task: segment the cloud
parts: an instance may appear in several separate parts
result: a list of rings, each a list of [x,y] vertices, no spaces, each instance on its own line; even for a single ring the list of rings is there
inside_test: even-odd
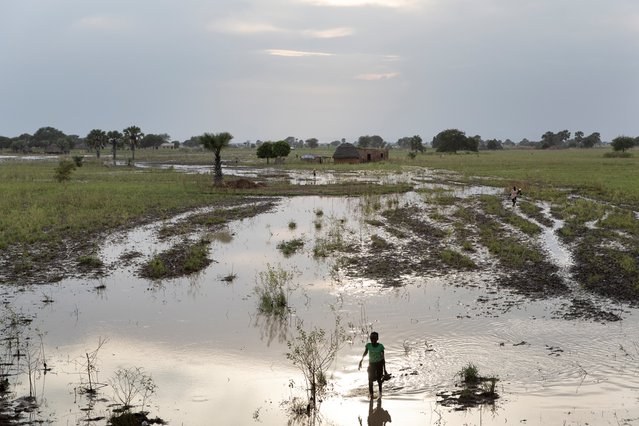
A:
[[[333,38],[337,38],[346,37],[354,34],[353,28],[341,27],[323,30],[306,30],[302,32],[303,34],[313,38],[328,39]]]
[[[256,22],[232,20],[224,20],[222,21],[215,21],[209,24],[206,28],[210,31],[234,34],[251,34],[264,33],[287,32],[287,30],[266,22]]]
[[[119,30],[123,29],[128,26],[126,22],[122,19],[113,17],[105,16],[87,16],[82,18],[75,22],[74,26],[77,28],[95,30]]]
[[[388,80],[396,77],[399,76],[399,72],[391,72],[387,73],[367,73],[356,76],[356,79],[360,80],[371,81]]]
[[[300,0],[300,1],[320,6],[343,7],[351,7],[374,6],[394,8],[405,8],[417,6],[418,0]]]
[[[298,51],[293,50],[273,49],[268,49],[264,51],[270,55],[274,56],[291,57],[300,57],[323,56],[333,56],[333,54],[329,53],[316,52]]]

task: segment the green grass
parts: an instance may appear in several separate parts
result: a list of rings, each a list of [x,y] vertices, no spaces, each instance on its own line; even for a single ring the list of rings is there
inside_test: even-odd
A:
[[[297,238],[287,241],[283,241],[277,244],[277,248],[282,252],[285,257],[289,257],[295,253],[304,246],[304,242],[302,238]]]
[[[106,168],[94,163],[85,163],[84,167],[76,169],[70,181],[63,184],[56,182],[54,178],[55,162],[24,162],[20,163],[1,163],[0,168],[0,212],[0,249],[19,243],[56,242],[65,237],[82,237],[89,233],[129,225],[145,216],[162,217],[194,207],[210,204],[229,195],[212,193],[208,183],[209,177],[166,171],[130,169],[126,167]]]
[[[477,267],[474,261],[467,256],[460,253],[454,250],[450,249],[444,249],[439,252],[440,259],[447,265],[457,268],[464,269],[473,269]]]

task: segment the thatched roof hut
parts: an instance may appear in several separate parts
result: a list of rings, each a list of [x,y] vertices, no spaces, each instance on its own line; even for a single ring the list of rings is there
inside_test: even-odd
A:
[[[350,143],[343,143],[337,147],[333,155],[334,162],[338,163],[343,162],[350,163],[348,162],[357,163],[360,161],[360,155],[359,151],[357,147]]]

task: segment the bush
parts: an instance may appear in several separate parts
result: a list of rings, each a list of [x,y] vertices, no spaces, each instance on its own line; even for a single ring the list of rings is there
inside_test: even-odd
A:
[[[63,159],[59,163],[55,170],[55,178],[59,183],[64,182],[70,180],[72,172],[76,167],[75,163],[69,160]]]
[[[258,308],[261,313],[277,315],[285,315],[288,311],[287,293],[291,291],[289,284],[292,279],[292,273],[286,271],[280,268],[276,269],[267,264],[267,271],[259,273],[260,281],[260,285],[256,286],[255,291],[259,298],[259,304]]]
[[[284,241],[278,244],[277,247],[287,258],[296,252],[304,246],[304,242],[301,238],[297,238],[289,241]]]

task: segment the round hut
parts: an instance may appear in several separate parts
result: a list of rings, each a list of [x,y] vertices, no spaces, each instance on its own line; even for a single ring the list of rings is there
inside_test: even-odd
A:
[[[347,163],[354,164],[360,162],[360,155],[358,149],[353,144],[349,143],[343,143],[337,147],[333,155],[334,163]]]

